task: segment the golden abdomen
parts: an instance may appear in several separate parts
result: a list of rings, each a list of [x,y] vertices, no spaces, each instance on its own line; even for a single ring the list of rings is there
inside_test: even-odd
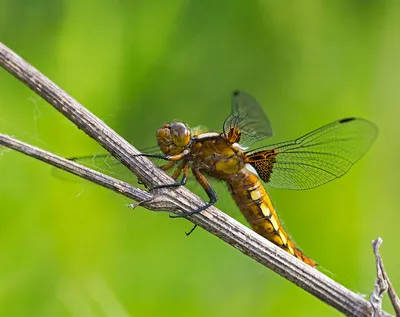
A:
[[[227,181],[229,189],[236,203],[254,231],[309,265],[315,267],[316,263],[299,250],[283,228],[276,213],[276,211],[271,202],[267,193],[257,177],[257,176],[243,168],[236,174],[231,176]]]

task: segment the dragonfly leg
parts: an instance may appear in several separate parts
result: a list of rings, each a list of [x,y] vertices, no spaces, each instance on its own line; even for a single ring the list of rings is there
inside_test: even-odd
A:
[[[181,159],[186,155],[189,153],[186,151],[182,151],[180,154],[176,155],[167,155],[149,154],[144,153],[133,155],[136,156],[143,156],[145,157],[156,158],[171,161],[177,161]]]
[[[204,210],[213,205],[217,202],[218,198],[218,197],[214,190],[203,174],[197,169],[192,169],[192,171],[197,180],[203,188],[207,194],[209,198],[210,199],[208,203],[201,207],[195,210],[177,215],[173,215],[169,217],[173,218],[180,218],[189,216],[194,214],[199,213]]]
[[[183,168],[183,173],[184,173],[180,183],[181,185],[185,185],[187,181],[189,173],[189,165],[187,164],[185,164]]]
[[[185,232],[186,236],[189,236],[197,227],[197,225],[192,226],[194,227],[188,232]]]
[[[173,167],[176,163],[175,161],[171,161],[166,164],[160,167],[162,170],[166,171]]]
[[[180,182],[172,183],[174,184],[157,185],[151,188],[150,190],[162,188],[174,187],[178,187],[186,184],[188,177],[189,170],[187,162],[182,162],[177,168],[172,177],[175,181],[178,178],[182,171],[183,169],[184,173],[184,174]],[[169,163],[161,167],[165,170],[163,167],[164,167],[170,164],[171,163]],[[170,162],[175,164],[175,163],[176,162],[172,161]],[[172,167],[167,167],[169,168],[173,167],[171,166]]]

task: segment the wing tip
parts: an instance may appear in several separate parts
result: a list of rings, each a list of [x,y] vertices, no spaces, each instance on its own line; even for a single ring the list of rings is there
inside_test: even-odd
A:
[[[363,122],[364,125],[368,126],[370,130],[369,133],[371,139],[374,140],[376,139],[378,132],[378,127],[372,122],[366,119],[357,117],[348,117],[350,118],[345,118],[338,121],[339,124],[343,124],[354,121]]]
[[[350,118],[346,118],[339,120],[339,123],[345,123],[356,120],[356,118],[354,117],[348,117]]]

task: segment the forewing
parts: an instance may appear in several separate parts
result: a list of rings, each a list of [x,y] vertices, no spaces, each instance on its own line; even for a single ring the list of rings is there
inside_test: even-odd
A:
[[[269,137],[273,134],[270,122],[269,121],[259,103],[250,95],[241,91],[234,91],[232,98],[232,111],[230,116],[225,120],[223,128],[224,133],[227,137],[233,128],[241,132],[239,144],[244,147],[249,147],[255,142]]]
[[[77,157],[69,158],[70,160],[102,173],[132,184],[137,184],[137,177],[126,167],[119,161],[111,155],[106,153],[107,154],[97,154],[86,156]],[[53,171],[53,175],[60,178],[67,180],[75,180],[75,178],[70,176],[69,174],[61,170],[55,168]],[[160,150],[158,146],[154,146],[141,150],[142,153],[151,154],[160,154]],[[155,158],[149,158],[152,160],[158,165],[162,165],[163,161],[159,159]]]
[[[137,183],[137,177],[127,168],[120,162],[116,158],[109,154],[98,154],[100,155],[84,156],[80,157],[70,158],[69,159],[77,163],[85,166],[92,169],[115,178],[132,184]]]
[[[329,124],[292,141],[285,142],[254,150],[248,153],[249,162],[256,170],[260,177],[272,187],[299,190],[314,188],[333,180],[345,174],[356,161],[362,157],[372,144],[377,134],[377,130],[374,124],[366,120],[357,118],[348,118]]]

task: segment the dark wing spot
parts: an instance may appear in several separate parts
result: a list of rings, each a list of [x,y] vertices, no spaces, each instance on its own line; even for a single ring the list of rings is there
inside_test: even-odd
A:
[[[353,117],[351,118],[347,118],[340,120],[339,119],[339,123],[344,123],[349,122],[357,119]]]
[[[271,175],[273,171],[273,165],[276,161],[276,156],[279,154],[274,150],[276,149],[270,149],[272,150],[263,151],[255,153],[249,156],[249,162],[255,169],[262,180],[267,183],[269,182]]]
[[[235,90],[233,93],[234,96],[238,96],[240,93],[240,91],[239,90]]]

